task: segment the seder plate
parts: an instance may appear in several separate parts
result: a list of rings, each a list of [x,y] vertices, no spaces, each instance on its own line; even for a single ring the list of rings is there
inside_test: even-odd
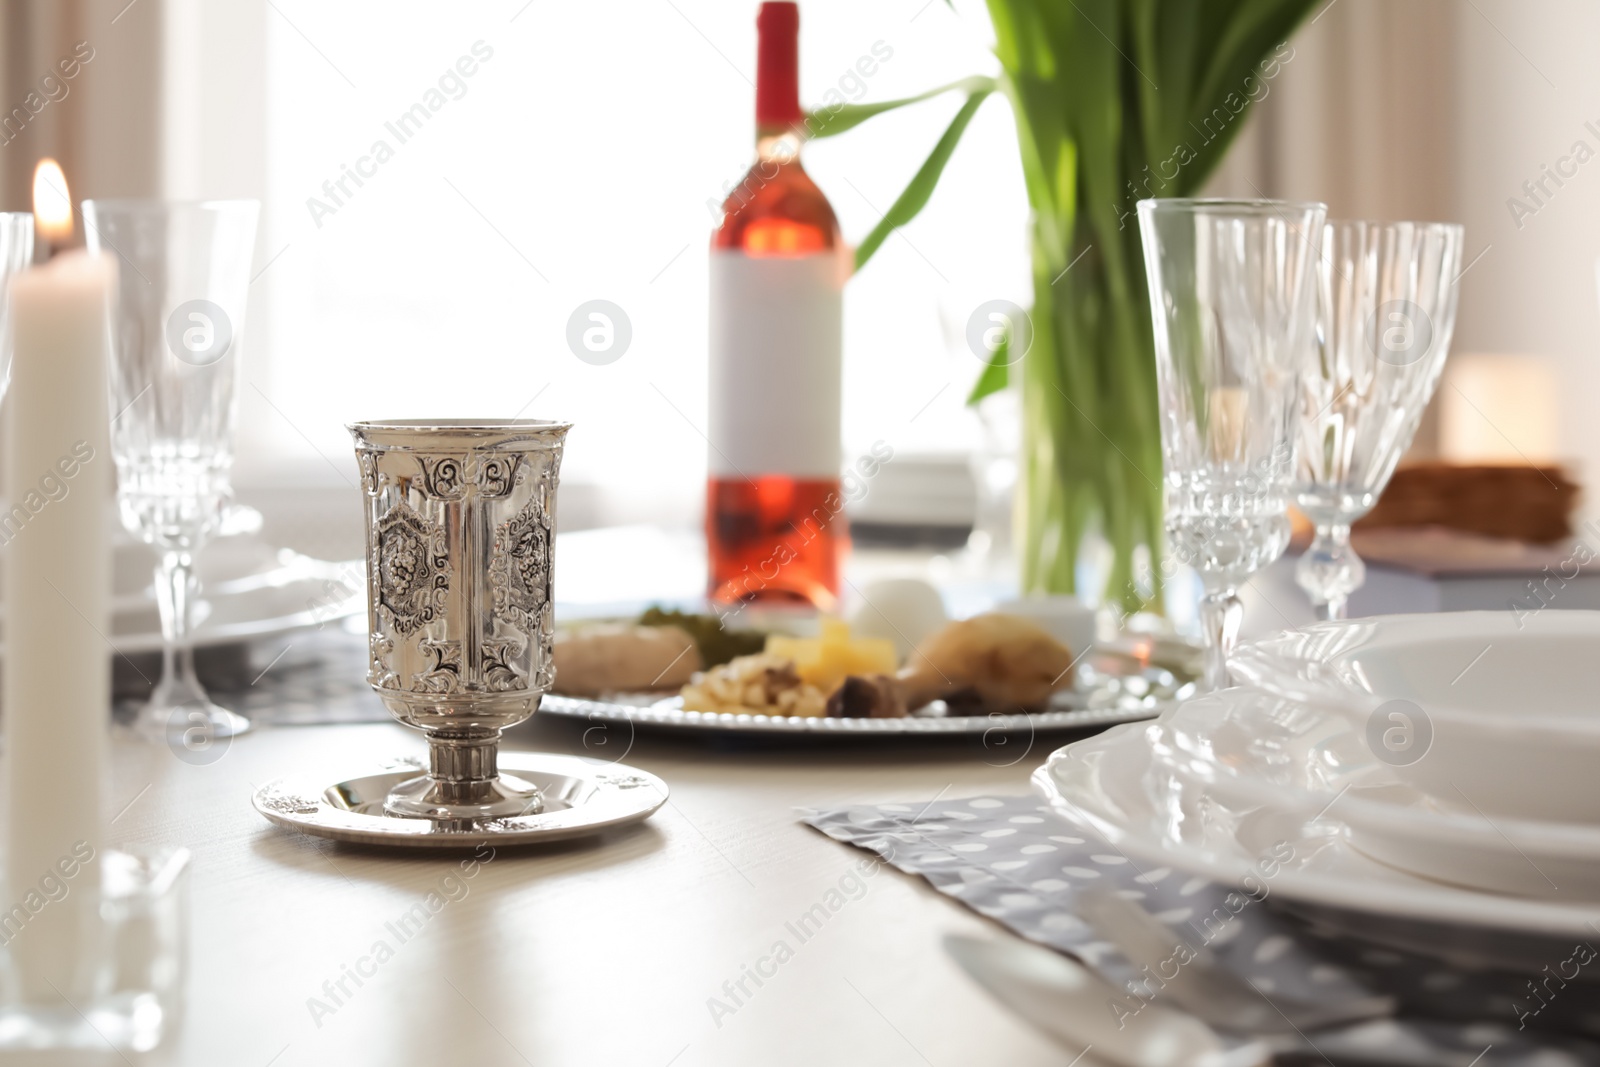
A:
[[[392,787],[426,770],[417,759],[397,759],[367,774],[326,785],[280,778],[259,789],[251,800],[256,810],[277,826],[347,843],[399,848],[471,848],[486,842],[496,845],[534,845],[589,836],[646,819],[666,801],[669,789],[660,777],[625,765],[594,762],[560,754],[500,753],[499,769],[535,784],[544,795],[544,809],[533,815],[476,821],[464,830],[428,820],[395,817],[382,813],[382,800]]]
[[[603,701],[546,694],[538,711],[600,723],[628,724],[688,731],[764,736],[785,735],[816,737],[995,735],[1108,726],[1155,717],[1165,707],[1195,692],[1195,673],[1188,665],[1159,665],[1097,646],[1095,654],[1079,666],[1071,689],[1056,694],[1047,711],[1036,713],[946,715],[937,701],[933,713],[918,712],[902,718],[871,719],[815,718],[685,711],[679,698],[629,700],[625,696]]]

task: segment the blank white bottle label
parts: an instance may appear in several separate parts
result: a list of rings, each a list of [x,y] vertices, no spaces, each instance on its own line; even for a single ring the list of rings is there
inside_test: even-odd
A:
[[[841,462],[841,423],[842,274],[835,252],[799,257],[752,257],[741,252],[713,250],[711,257],[709,352],[709,467],[713,477],[753,477],[768,474],[820,479],[839,478]]]

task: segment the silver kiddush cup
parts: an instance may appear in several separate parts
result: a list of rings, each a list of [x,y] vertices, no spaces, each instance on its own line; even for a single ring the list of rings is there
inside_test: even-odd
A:
[[[351,424],[365,497],[370,652],[368,682],[398,720],[427,734],[430,773],[396,784],[382,804],[388,815],[464,822],[532,814],[541,810],[543,799],[534,784],[496,771],[500,731],[531,717],[552,680],[552,558],[556,491],[564,438],[571,424],[528,420],[397,420]]]

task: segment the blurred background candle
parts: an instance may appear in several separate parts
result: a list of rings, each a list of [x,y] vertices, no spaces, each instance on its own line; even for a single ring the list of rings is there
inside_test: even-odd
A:
[[[1463,353],[1450,356],[1440,391],[1440,451],[1444,459],[1457,464],[1541,465],[1558,462],[1561,458],[1559,414],[1560,380],[1555,362],[1549,358],[1527,354]]]
[[[69,250],[11,281],[14,358],[4,467],[11,508],[0,520],[5,586],[4,714],[6,895],[0,908],[14,916],[19,905],[29,916],[18,931],[6,930],[25,998],[43,1002],[85,991],[98,940],[98,866],[83,860],[104,850],[103,802],[110,704],[109,603],[111,580],[107,506],[110,468],[105,378],[114,262]],[[59,248],[71,235],[70,203],[59,169],[45,183],[62,182],[36,209],[40,237]]]

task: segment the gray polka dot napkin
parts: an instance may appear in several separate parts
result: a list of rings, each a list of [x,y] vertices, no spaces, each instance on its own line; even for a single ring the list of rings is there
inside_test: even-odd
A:
[[[1404,1048],[1410,1062],[1506,1067],[1568,1067],[1600,1061],[1600,982],[1562,979],[1557,975],[1453,970],[1430,958],[1354,943],[1236,890],[1168,868],[1140,867],[1105,842],[1064,822],[1033,796],[1009,796],[805,811],[803,821],[834,839],[877,852],[893,865],[1026,938],[1075,956],[1120,989],[1139,977],[1135,967],[1075,914],[1075,892],[1106,886],[1141,905],[1190,943],[1202,941],[1217,960],[1267,994],[1334,1002],[1372,993],[1397,997],[1401,1005],[1399,1019],[1309,1034],[1316,1050],[1336,1064],[1378,1063]],[[1139,1002],[1130,991],[1128,1008],[1135,1011]]]

